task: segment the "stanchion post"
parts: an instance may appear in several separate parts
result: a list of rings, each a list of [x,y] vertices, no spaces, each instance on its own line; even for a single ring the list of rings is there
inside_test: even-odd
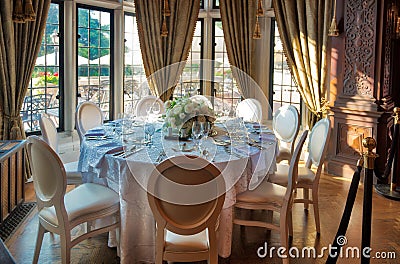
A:
[[[396,149],[396,153],[394,157],[392,175],[392,177],[390,185],[390,190],[392,191],[396,191],[397,185],[397,176],[396,178],[397,169],[398,163],[397,165],[398,159],[397,161],[398,155],[398,149]],[[400,113],[400,109],[399,107],[395,107],[394,110],[394,125],[399,124],[400,124],[400,117],[399,119]],[[396,148],[398,147],[396,146],[395,146]]]
[[[361,263],[366,264],[370,263],[370,258],[368,257],[371,252],[370,248],[371,234],[372,203],[373,172],[374,168],[375,159],[379,156],[371,151],[376,147],[376,141],[372,137],[368,137],[363,140],[364,149],[368,149],[368,151],[363,153],[365,173],[364,184],[363,214],[362,229],[362,243],[361,252],[362,250],[361,259]]]

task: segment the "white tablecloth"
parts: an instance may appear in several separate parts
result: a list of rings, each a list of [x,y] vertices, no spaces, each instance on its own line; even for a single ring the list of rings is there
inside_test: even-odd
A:
[[[179,153],[179,142],[172,140],[161,140],[162,134],[156,132],[153,139],[153,145],[145,147],[127,158],[117,157],[112,154],[106,154],[120,145],[126,145],[126,143],[116,143],[114,139],[91,140],[83,140],[81,147],[81,153],[79,163],[79,168],[83,173],[85,182],[92,182],[104,184],[120,194],[121,215],[120,251],[121,263],[153,263],[155,255],[155,223],[147,199],[146,187],[148,178],[157,164],[162,148],[168,156],[185,154],[198,155],[197,151]],[[234,150],[227,147],[214,145],[215,155],[208,157],[216,167],[220,169],[226,182],[227,190],[224,206],[220,217],[219,234],[219,255],[223,257],[229,257],[231,253],[232,229],[232,209],[236,199],[236,195],[246,190],[251,182],[257,186],[257,180],[262,180],[261,175],[266,175],[273,172],[276,167],[275,156],[277,145],[274,137],[262,142],[263,149],[247,146],[245,154],[242,146]],[[137,127],[133,137],[140,138],[142,128]],[[190,149],[193,144],[189,142],[186,147]],[[255,133],[249,137],[259,137]],[[131,148],[128,142],[127,150]],[[143,147],[138,145],[137,149]]]

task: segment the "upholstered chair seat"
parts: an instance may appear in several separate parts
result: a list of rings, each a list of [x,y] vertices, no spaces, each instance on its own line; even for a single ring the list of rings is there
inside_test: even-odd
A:
[[[191,253],[208,252],[209,247],[208,238],[208,233],[206,229],[201,232],[193,235],[182,235],[176,234],[167,230],[165,241],[165,251],[168,255],[168,253],[178,252]]]
[[[288,180],[289,165],[285,164],[277,164],[277,169],[275,173],[271,175],[268,179],[269,181],[285,187],[287,186]],[[315,173],[309,168],[303,166],[299,166],[298,169],[298,177],[297,184],[312,184],[312,183],[315,178]]]
[[[64,198],[64,203],[69,222],[73,222],[77,219],[79,219],[83,216],[89,217],[88,216],[94,213],[97,215],[102,212],[117,211],[119,210],[119,195],[112,190],[101,185],[90,183],[86,183],[75,188],[66,194]],[[39,217],[51,224],[58,225],[57,215],[54,206],[45,208],[39,212]]]
[[[254,203],[272,203],[278,205],[276,206],[281,206],[286,193],[286,188],[279,185],[275,184],[265,181],[263,181],[256,189],[247,191],[242,193],[237,196],[237,202]]]

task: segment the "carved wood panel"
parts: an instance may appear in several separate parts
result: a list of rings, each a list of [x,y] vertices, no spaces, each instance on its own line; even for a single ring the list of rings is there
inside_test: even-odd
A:
[[[372,136],[372,127],[364,127],[346,124],[340,123],[338,125],[338,149],[337,147],[338,152],[337,154],[341,156],[351,157],[357,159],[359,158],[362,151],[362,139],[366,137]]]
[[[344,82],[343,93],[346,95],[359,95],[372,98],[373,96],[374,76],[375,72],[374,68],[375,62],[376,21],[377,17],[377,1],[373,0],[352,0],[350,1],[345,1],[345,18],[344,18],[346,38],[345,45],[345,63]]]

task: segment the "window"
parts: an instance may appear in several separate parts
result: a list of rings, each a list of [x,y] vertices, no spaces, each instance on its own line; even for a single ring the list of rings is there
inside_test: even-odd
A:
[[[203,43],[203,35],[204,23],[202,18],[197,21],[196,27],[193,38],[191,49],[184,69],[179,82],[176,87],[174,91],[174,97],[190,96],[203,93],[202,89],[203,85],[202,67],[203,51],[202,45]]]
[[[77,42],[77,55],[78,71],[77,75],[78,91],[78,103],[85,101],[91,101],[97,104],[103,112],[106,120],[108,120],[112,114],[111,104],[112,100],[112,93],[113,51],[112,47],[113,31],[113,18],[112,11],[104,9],[79,5],[77,12],[78,37]]]
[[[140,49],[140,45],[137,26],[136,20],[136,16],[131,13],[125,13],[125,28],[124,37],[125,41],[124,70],[124,94],[123,98],[124,102],[124,112],[131,113],[135,113],[136,106],[141,97],[149,95],[149,89],[140,89],[140,85],[146,81],[146,77],[145,73]]]
[[[21,118],[26,132],[35,132],[40,130],[39,123],[39,119],[43,113],[48,114],[58,128],[62,129],[63,123],[63,119],[60,115],[62,112],[62,101],[59,96],[63,94],[62,83],[62,79],[63,75],[62,66],[63,61],[62,56],[62,35],[61,36],[63,19],[62,14],[62,5],[57,1],[53,1],[50,6],[49,14],[47,19],[45,32],[37,59],[35,65],[30,84],[21,109]]]
[[[213,37],[214,41],[213,50],[213,58],[214,64],[212,80],[213,80],[213,84],[214,94],[216,102],[223,102],[224,107],[229,107],[225,110],[231,111],[236,108],[236,106],[241,99],[241,95],[240,94],[237,86],[232,74],[224,40],[224,36],[222,26],[222,21],[219,19],[213,19]]]
[[[271,33],[274,37],[270,40],[274,43],[271,43],[271,47],[273,47],[273,54],[272,59],[273,61],[271,69],[272,73],[271,73],[273,96],[273,113],[280,107],[284,105],[290,104],[295,106],[301,112],[301,101],[299,92],[297,91],[297,87],[293,80],[291,73],[289,69],[283,49],[282,43],[280,38],[276,21],[272,19]]]

